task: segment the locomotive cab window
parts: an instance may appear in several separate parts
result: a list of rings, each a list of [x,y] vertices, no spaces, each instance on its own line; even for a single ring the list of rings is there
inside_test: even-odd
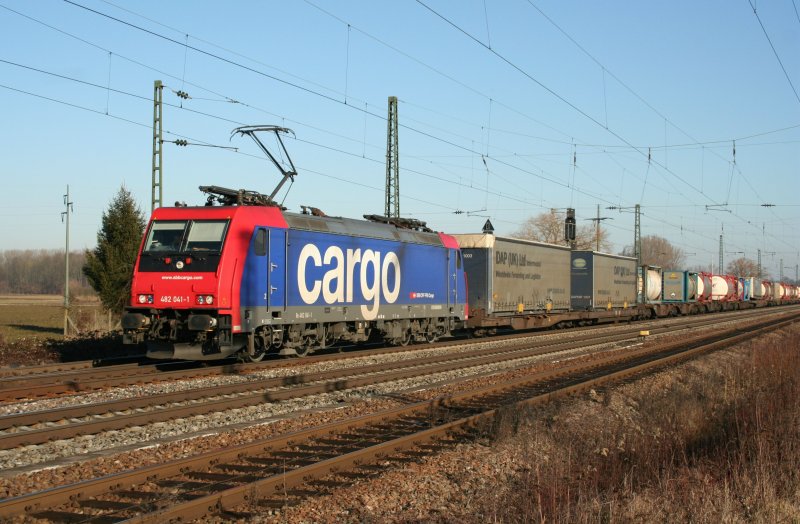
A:
[[[144,251],[147,252],[179,252],[187,225],[187,221],[154,221],[148,235]]]
[[[228,222],[227,220],[219,221],[192,221],[189,230],[184,251],[195,252],[199,251],[208,252],[220,252],[223,244]]]
[[[203,221],[154,221],[148,234],[144,252],[148,253],[165,252],[177,253],[188,252],[204,252],[219,253],[222,248],[228,224],[228,220],[205,220]]]

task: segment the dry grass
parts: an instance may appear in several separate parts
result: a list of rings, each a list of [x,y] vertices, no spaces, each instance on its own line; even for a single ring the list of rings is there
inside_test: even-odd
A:
[[[482,494],[465,517],[475,522],[766,522],[800,522],[800,369],[799,329],[790,334],[776,335],[736,352],[719,353],[685,366],[681,372],[664,373],[606,392],[594,392],[586,399],[562,403],[549,409],[548,414],[507,412],[490,428],[492,445],[515,449],[519,464],[515,478]]]
[[[136,349],[121,346],[120,337],[110,332],[117,319],[112,319],[105,313],[96,297],[75,297],[70,308],[70,318],[78,333],[71,328],[70,337],[65,339],[63,335],[64,314],[62,297],[55,295],[0,295],[0,365],[25,365],[99,358],[125,355]]]
[[[55,295],[0,295],[0,341],[12,342],[35,338],[62,338],[64,320],[63,297]],[[80,298],[73,299],[70,311],[70,317],[80,332],[85,332],[108,329],[108,320],[96,298]]]

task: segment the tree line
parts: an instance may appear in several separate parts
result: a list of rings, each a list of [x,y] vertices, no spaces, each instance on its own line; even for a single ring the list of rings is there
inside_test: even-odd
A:
[[[71,252],[69,256],[70,270],[70,295],[76,296],[96,294],[105,308],[116,314],[121,312],[129,297],[134,263],[146,223],[143,214],[124,185],[115,196],[102,216],[102,223],[97,235],[97,245],[94,249],[81,252]],[[0,293],[19,294],[64,294],[65,258],[63,250],[9,250],[0,252]]]
[[[7,294],[63,294],[65,279],[65,255],[63,251],[39,249],[41,250],[12,250],[0,251],[0,293]],[[78,296],[95,294],[82,270],[86,257],[85,252],[71,252],[69,257],[70,267],[70,293]]]

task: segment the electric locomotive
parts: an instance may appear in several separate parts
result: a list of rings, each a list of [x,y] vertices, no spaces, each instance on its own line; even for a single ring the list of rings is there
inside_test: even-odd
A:
[[[200,189],[209,195],[206,207],[159,207],[152,215],[135,264],[130,303],[122,319],[125,343],[146,343],[148,358],[214,360],[236,355],[257,361],[270,352],[299,357],[341,341],[352,343],[377,340],[399,345],[422,341],[433,341],[462,326],[467,314],[465,276],[459,246],[453,237],[429,230],[422,221],[370,215],[361,220],[327,216],[315,208],[304,208],[304,213],[289,213],[261,193],[203,185]]]

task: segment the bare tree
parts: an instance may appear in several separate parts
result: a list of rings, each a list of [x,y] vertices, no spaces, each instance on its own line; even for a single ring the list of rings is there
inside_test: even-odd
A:
[[[569,245],[564,236],[564,226],[566,213],[551,209],[550,211],[530,217],[523,222],[519,230],[513,233],[513,237],[559,245]],[[583,250],[595,250],[599,239],[599,250],[608,252],[612,246],[605,228],[600,227],[596,232],[595,225],[585,225],[578,228],[576,232],[576,248]]]
[[[642,264],[648,265],[657,266],[667,270],[678,269],[684,269],[685,257],[683,250],[674,246],[665,238],[655,235],[650,235],[641,238],[642,254]],[[627,245],[620,254],[630,256],[635,256],[633,247]]]
[[[674,246],[665,238],[655,235],[649,235],[641,238],[642,252],[642,264],[658,266],[664,269],[678,269],[683,268],[685,261],[685,256],[683,250]]]
[[[758,276],[758,264],[752,260],[742,257],[740,257],[728,263],[726,267],[726,273],[732,275],[739,277],[754,277]]]

